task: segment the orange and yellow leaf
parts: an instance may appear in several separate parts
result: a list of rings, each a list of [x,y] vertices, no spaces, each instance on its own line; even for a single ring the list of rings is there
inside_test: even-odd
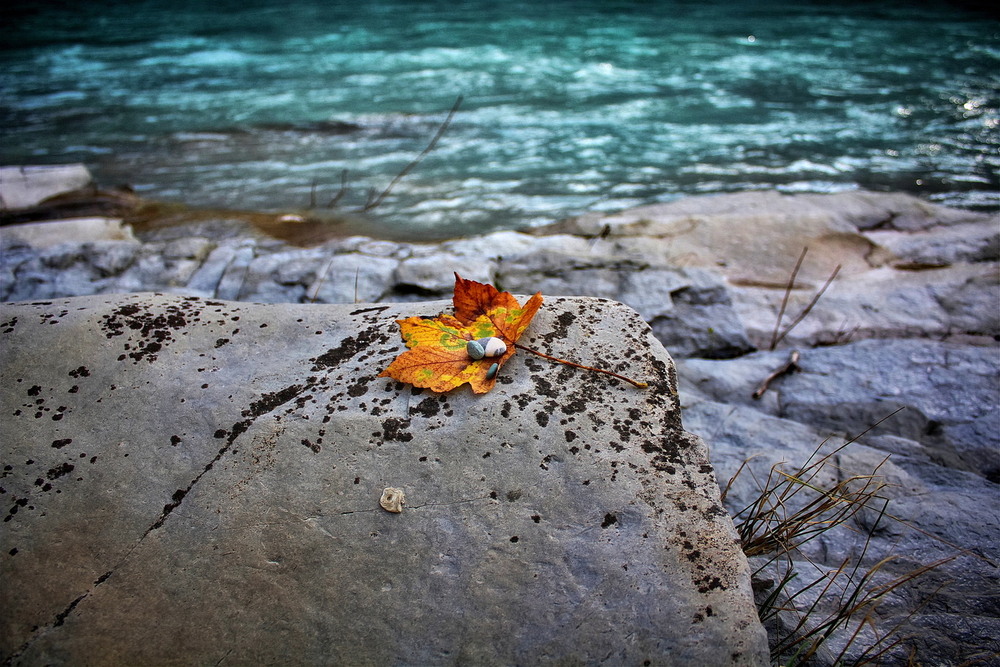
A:
[[[488,370],[494,362],[501,368],[515,352],[515,343],[524,332],[544,300],[538,292],[522,306],[511,293],[498,291],[495,287],[462,278],[457,274],[453,300],[455,315],[442,314],[435,318],[412,317],[398,321],[402,337],[408,349],[399,355],[379,377],[388,377],[437,392],[446,392],[468,382],[475,393],[487,393],[495,384],[496,378],[487,379]],[[472,360],[465,351],[468,340],[497,336],[507,344],[507,351],[500,357]]]

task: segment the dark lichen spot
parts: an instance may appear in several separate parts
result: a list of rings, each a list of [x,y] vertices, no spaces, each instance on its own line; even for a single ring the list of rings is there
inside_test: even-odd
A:
[[[182,440],[179,436],[175,435],[171,435],[170,442],[172,446],[176,446],[182,442]],[[215,436],[218,437],[220,436]]]
[[[35,385],[28,389],[27,394],[33,397],[39,395],[42,389],[41,386]]]
[[[601,524],[602,529],[605,529],[617,523],[618,521],[617,516],[611,513],[607,513],[604,518]]]
[[[314,364],[312,371],[317,371],[334,367],[381,342],[385,342],[387,338],[386,334],[378,329],[370,328],[359,333],[356,337],[350,336],[341,341],[340,346],[329,350],[321,356],[311,359]]]
[[[385,441],[396,441],[407,442],[413,440],[413,435],[406,430],[410,425],[410,419],[392,418],[388,418],[382,422],[383,429],[382,436]]]
[[[556,332],[562,335],[560,337],[566,336],[567,330],[576,320],[576,316],[570,311],[563,311],[557,318],[557,323],[560,330]]]
[[[221,338],[217,339],[214,346],[215,348],[219,348],[229,343],[231,339],[225,338]]]
[[[244,420],[234,424],[227,438],[227,443],[232,444],[238,436],[248,430],[253,421],[250,420]]]
[[[74,470],[74,466],[67,462],[48,470],[45,476],[50,480],[54,480],[67,474]]]
[[[217,439],[221,439],[226,437],[227,433],[228,432],[224,429],[219,429],[215,430],[214,437]]]
[[[548,413],[544,412],[537,412],[536,415],[536,421],[541,427],[545,427],[548,423],[549,417]]]
[[[356,398],[362,396],[368,392],[368,383],[367,378],[360,378],[350,385],[347,391],[348,395]]]
[[[374,312],[376,313],[385,311],[389,306],[376,306],[374,307],[370,307],[357,310],[351,312],[350,315],[355,316],[360,314]]]
[[[536,514],[532,515],[531,516],[532,521],[536,524],[540,522],[540,515]]]
[[[291,385],[279,391],[265,394],[258,400],[253,402],[247,409],[242,412],[243,416],[247,417],[256,418],[273,410],[283,404],[297,397],[305,388],[301,385]]]
[[[67,439],[62,439],[54,440],[51,446],[54,448],[59,449],[68,445],[74,441],[70,438],[65,438]]]
[[[161,517],[160,525],[162,525],[162,520],[178,506],[180,505],[187,493],[187,489],[177,489],[172,496],[171,502],[165,505]]]
[[[510,542],[512,543],[516,543],[519,541],[519,537],[517,536],[513,536],[510,538]]]
[[[440,409],[440,403],[432,397],[428,396],[415,406],[410,407],[410,415],[419,415],[428,418],[437,415]]]
[[[706,576],[708,575],[695,581],[698,586],[698,591],[703,594],[716,589],[726,590],[718,576]]]
[[[322,450],[319,444],[314,443],[307,439],[302,439],[301,444],[309,449],[314,453],[318,453]]]

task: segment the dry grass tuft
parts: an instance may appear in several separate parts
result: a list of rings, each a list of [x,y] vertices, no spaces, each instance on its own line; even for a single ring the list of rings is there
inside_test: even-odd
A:
[[[773,662],[786,665],[877,663],[906,639],[899,634],[902,623],[881,632],[875,625],[876,605],[883,597],[955,557],[938,560],[891,579],[884,569],[895,557],[890,555],[861,571],[873,537],[884,519],[899,520],[887,512],[889,501],[881,493],[887,486],[879,471],[888,458],[882,460],[869,474],[846,476],[829,474],[836,455],[856,441],[857,437],[821,456],[821,444],[800,467],[790,472],[776,463],[763,481],[754,477],[759,493],[749,504],[733,514],[744,552],[757,565],[753,573],[759,616],[769,631]],[[846,523],[857,516],[856,524],[865,526],[863,547],[857,557],[848,557],[832,568],[812,562],[801,550],[805,544],[839,527],[856,529]],[[754,475],[745,460],[723,490],[723,501],[737,478],[744,474]],[[801,584],[801,562],[809,564],[820,576]]]

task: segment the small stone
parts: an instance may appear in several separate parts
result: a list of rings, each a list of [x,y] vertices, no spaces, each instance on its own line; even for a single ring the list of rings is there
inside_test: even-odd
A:
[[[506,345],[501,339],[494,337],[488,337],[467,342],[467,353],[471,359],[476,360],[487,358],[499,357],[506,353],[507,349]]]
[[[393,513],[401,513],[405,502],[405,495],[402,489],[388,487],[383,490],[383,492],[379,502],[381,507],[387,511]]]

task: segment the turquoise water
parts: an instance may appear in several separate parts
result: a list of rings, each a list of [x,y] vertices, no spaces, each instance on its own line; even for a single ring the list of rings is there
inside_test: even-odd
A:
[[[148,197],[219,207],[282,209],[325,203],[338,191],[345,168],[350,187],[340,206],[358,207],[424,149],[459,94],[465,101],[436,147],[377,210],[381,220],[414,233],[438,236],[535,225],[590,210],[613,210],[695,194],[774,188],[789,192],[827,192],[858,188],[911,191],[936,202],[982,209],[1000,208],[1000,21],[950,5],[889,3],[513,2],[410,2],[379,0],[368,3],[142,0],[130,3],[24,3],[10,16],[0,57],[0,159],[5,164],[85,162],[104,185],[128,183]]]

